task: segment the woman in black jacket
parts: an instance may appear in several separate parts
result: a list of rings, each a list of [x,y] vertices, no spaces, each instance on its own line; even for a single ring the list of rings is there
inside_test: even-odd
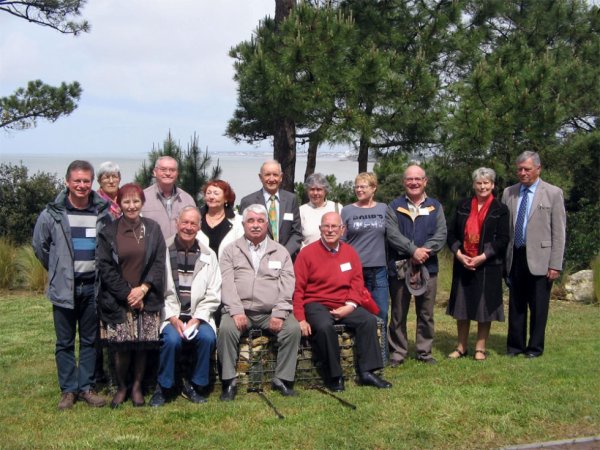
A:
[[[504,321],[502,290],[503,263],[506,247],[509,241],[509,216],[507,207],[494,198],[493,193],[495,178],[495,172],[491,169],[482,167],[474,171],[472,177],[475,194],[472,198],[461,201],[457,209],[454,221],[449,223],[447,241],[449,248],[455,256],[454,260],[452,286],[447,312],[457,320],[458,344],[455,350],[447,356],[451,359],[457,359],[468,355],[468,338],[471,319],[478,322],[477,337],[474,356],[475,360],[482,361],[487,358],[486,343],[490,330],[492,321]]]
[[[158,224],[150,219],[139,217],[145,198],[143,191],[137,184],[126,184],[118,190],[117,201],[124,215],[101,231],[98,237],[96,256],[100,279],[100,286],[98,296],[98,310],[101,323],[101,339],[115,351],[115,366],[118,385],[118,389],[110,405],[115,408],[124,402],[127,396],[127,379],[131,360],[134,360],[133,382],[131,388],[131,398],[134,406],[144,406],[142,383],[145,370],[147,349],[159,347],[160,312],[164,302],[165,242]]]

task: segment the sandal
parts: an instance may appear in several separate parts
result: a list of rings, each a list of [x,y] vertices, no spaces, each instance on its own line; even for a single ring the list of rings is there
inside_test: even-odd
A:
[[[462,352],[457,348],[456,349],[446,357],[449,359],[457,359],[462,358],[468,356],[468,350],[466,350]]]
[[[486,350],[476,349],[474,353],[474,359],[477,361],[485,361],[487,358],[487,352]],[[477,355],[480,354],[484,356],[481,358],[477,358]]]

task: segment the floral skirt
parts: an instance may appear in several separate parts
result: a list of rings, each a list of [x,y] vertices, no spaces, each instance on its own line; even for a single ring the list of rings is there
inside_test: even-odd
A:
[[[102,343],[112,346],[141,347],[139,348],[155,348],[159,346],[160,342],[160,327],[161,323],[160,316],[160,312],[150,312],[135,310],[127,310],[126,322],[115,324],[108,324],[101,321],[100,326],[100,335]]]

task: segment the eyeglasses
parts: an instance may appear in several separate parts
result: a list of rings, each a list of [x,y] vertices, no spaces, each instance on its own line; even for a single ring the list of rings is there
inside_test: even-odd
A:
[[[323,230],[328,231],[326,230],[331,230],[335,231],[343,227],[343,225],[320,225],[319,229]]]
[[[162,173],[173,173],[177,172],[177,169],[175,168],[168,168],[160,167],[156,169]]]
[[[119,180],[120,178],[120,176],[112,174],[110,175],[104,175],[101,177],[101,181],[108,181]]]
[[[425,177],[408,177],[403,179],[405,180],[403,181],[410,182],[422,182],[427,178]]]

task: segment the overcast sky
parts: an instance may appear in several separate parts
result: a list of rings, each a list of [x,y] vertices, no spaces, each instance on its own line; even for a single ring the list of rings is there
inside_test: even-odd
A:
[[[275,0],[89,0],[83,11],[83,17],[91,23],[91,32],[75,38],[0,12],[0,96],[8,96],[31,80],[39,79],[49,84],[77,81],[82,85],[83,92],[78,108],[70,115],[55,122],[39,121],[37,128],[20,131],[0,131],[0,152],[5,153],[34,154],[105,155],[137,156],[146,154],[154,144],[162,143],[169,129],[184,146],[195,131],[198,135],[201,147],[213,152],[252,149],[248,144],[237,144],[222,135],[236,105],[236,85],[233,79],[233,60],[228,55],[229,49],[240,42],[250,39],[261,19],[274,15]],[[262,148],[269,149],[271,143],[265,143]]]

